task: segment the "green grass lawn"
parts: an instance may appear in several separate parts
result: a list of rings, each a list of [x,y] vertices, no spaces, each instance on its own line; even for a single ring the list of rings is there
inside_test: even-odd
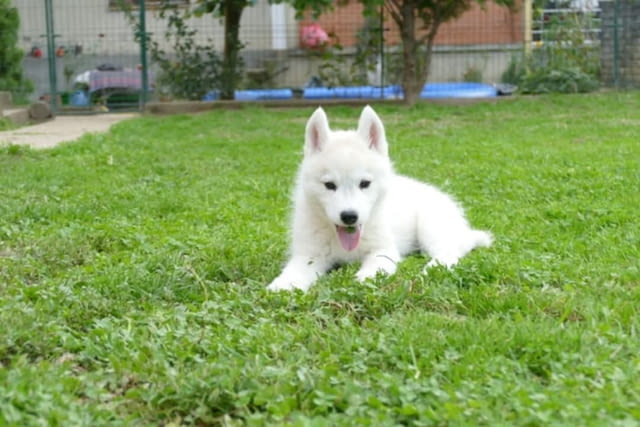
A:
[[[0,112],[0,131],[11,130],[15,128],[16,126],[8,119],[4,117],[3,118]]]
[[[242,424],[341,425],[639,425],[640,412],[640,92],[574,96],[526,98],[460,107],[425,104],[409,109],[398,106],[374,106],[386,125],[396,170],[440,186],[462,202],[474,227],[491,230],[497,239],[493,247],[472,252],[452,271],[439,269],[420,275],[426,258],[416,255],[401,263],[397,275],[362,285],[352,278],[358,266],[347,266],[324,277],[307,293],[269,293],[263,288],[277,275],[286,258],[290,190],[302,148],[304,125],[313,109],[281,110],[250,108],[191,116],[148,117],[120,123],[108,135],[91,135],[52,150],[34,151],[12,146],[0,149],[0,425],[238,425]],[[360,108],[331,107],[326,110],[334,128],[355,127]]]

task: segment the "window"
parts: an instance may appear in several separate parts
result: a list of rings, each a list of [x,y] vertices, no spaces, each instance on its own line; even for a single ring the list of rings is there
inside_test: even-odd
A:
[[[600,26],[600,11],[597,1],[593,0],[548,0],[544,2],[544,7],[534,10],[532,26],[532,40],[537,43],[543,43],[549,38],[554,39],[560,36],[565,38],[570,36],[574,39],[581,38],[584,44],[591,44],[599,40]]]

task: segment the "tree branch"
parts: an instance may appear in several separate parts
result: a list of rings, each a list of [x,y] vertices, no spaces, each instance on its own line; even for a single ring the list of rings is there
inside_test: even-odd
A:
[[[403,0],[388,0],[384,2],[384,5],[387,10],[396,24],[399,26],[402,24],[402,18],[399,12],[400,6],[400,2]]]

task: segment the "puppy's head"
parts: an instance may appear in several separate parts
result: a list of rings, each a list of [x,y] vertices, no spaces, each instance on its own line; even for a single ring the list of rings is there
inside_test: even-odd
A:
[[[318,108],[311,116],[306,127],[303,164],[301,174],[303,190],[310,201],[319,205],[326,217],[328,225],[335,227],[340,244],[346,251],[357,249],[365,226],[386,193],[392,169],[388,156],[388,147],[382,122],[373,109],[367,105],[362,111],[357,130],[345,131],[331,131],[326,115],[322,108]]]

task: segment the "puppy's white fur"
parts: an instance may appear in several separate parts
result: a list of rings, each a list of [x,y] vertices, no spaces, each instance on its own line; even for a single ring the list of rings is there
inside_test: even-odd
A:
[[[427,267],[440,264],[451,268],[464,255],[477,246],[490,246],[493,237],[487,232],[472,229],[465,218],[462,208],[449,196],[432,186],[394,173],[388,154],[388,147],[382,122],[372,108],[368,106],[363,109],[356,131],[331,131],[325,113],[320,107],[314,112],[307,123],[303,158],[293,196],[294,211],[292,224],[291,257],[281,274],[267,288],[272,290],[308,289],[318,277],[337,264],[361,261],[361,266],[356,276],[360,282],[379,273],[393,274],[402,256],[418,250],[432,257]]]

